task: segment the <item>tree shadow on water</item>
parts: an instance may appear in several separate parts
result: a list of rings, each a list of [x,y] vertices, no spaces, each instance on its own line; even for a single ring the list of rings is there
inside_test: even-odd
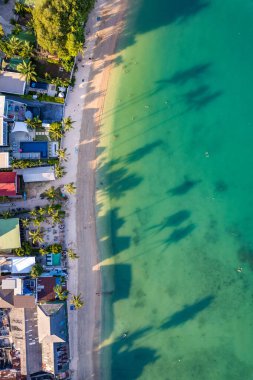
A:
[[[111,197],[117,199],[118,199],[126,193],[126,192],[135,188],[141,183],[142,179],[141,177],[135,174],[130,174],[126,168],[118,168],[120,169],[115,169],[111,170],[108,174],[108,180],[107,184],[105,188],[109,192]]]
[[[192,232],[196,227],[196,225],[192,223],[185,227],[179,228],[174,230],[167,239],[165,239],[164,243],[168,245],[169,244],[177,243],[185,238],[192,233]]]
[[[168,319],[161,327],[163,329],[175,328],[193,319],[201,312],[211,305],[211,304],[214,300],[215,297],[211,295],[208,296],[190,305],[186,305],[180,310],[176,312],[171,316]]]
[[[157,229],[160,231],[164,230],[166,228],[172,227],[176,227],[183,223],[185,221],[191,216],[191,212],[188,210],[181,210],[169,216],[164,218],[161,223],[155,225],[149,228],[150,229]]]
[[[179,185],[169,190],[168,193],[172,195],[172,196],[176,196],[183,195],[187,193],[192,189],[199,183],[202,181],[198,180],[192,180],[188,179],[185,175],[184,181]]]
[[[198,79],[208,73],[208,71],[210,67],[210,63],[206,63],[204,64],[200,64],[196,65],[184,70],[178,71],[170,78],[166,80],[161,80],[156,83],[161,84],[166,84],[171,85],[169,84],[180,85],[185,85],[188,81],[196,79]]]
[[[131,153],[127,156],[126,161],[128,163],[132,163],[137,161],[141,159],[147,155],[152,153],[153,151],[163,143],[162,140],[158,140],[146,145],[142,147],[137,149]]]
[[[125,338],[121,337],[119,338],[110,345],[102,348],[102,356],[106,350],[111,350],[111,380],[135,380],[139,378],[143,372],[146,366],[150,364],[155,362],[159,357],[156,350],[152,348],[148,347],[142,347],[134,348],[134,345],[137,340],[144,337],[152,329],[149,327],[145,327],[147,328],[140,329],[132,333],[127,331],[127,335]]]
[[[206,106],[213,101],[222,95],[222,91],[212,91],[208,85],[202,85],[204,86],[199,86],[199,87],[186,93],[182,96],[183,101],[185,102],[188,109],[193,109],[198,110]]]

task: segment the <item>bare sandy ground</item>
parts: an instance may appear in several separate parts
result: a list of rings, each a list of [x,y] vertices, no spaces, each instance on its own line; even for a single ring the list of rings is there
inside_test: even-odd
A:
[[[71,116],[75,120],[74,129],[68,133],[63,144],[70,154],[66,167],[67,174],[64,178],[65,183],[74,182],[77,187],[76,194],[70,197],[66,222],[66,243],[76,249],[79,259],[70,263],[69,284],[69,289],[72,294],[77,294],[81,293],[85,302],[85,307],[78,311],[69,311],[70,356],[71,360],[70,367],[73,372],[73,380],[101,379],[100,372],[98,344],[100,337],[100,297],[95,293],[100,291],[100,271],[93,271],[99,261],[99,254],[96,233],[95,188],[96,164],[96,149],[98,141],[98,130],[102,113],[111,68],[113,63],[116,41],[123,24],[125,8],[125,0],[112,1],[108,0],[97,0],[95,7],[90,16],[86,29],[87,36],[83,56],[78,58],[78,70],[76,74],[76,84],[73,91],[69,93],[65,112],[65,116]],[[98,22],[97,17],[101,18]]]

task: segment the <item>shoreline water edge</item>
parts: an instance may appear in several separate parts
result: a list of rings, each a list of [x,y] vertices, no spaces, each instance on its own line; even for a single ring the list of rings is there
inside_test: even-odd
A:
[[[101,292],[101,277],[99,267],[101,259],[100,245],[96,228],[96,217],[98,210],[99,199],[96,204],[96,180],[99,185],[99,179],[96,179],[97,173],[97,161],[99,154],[98,142],[100,125],[109,77],[114,58],[114,54],[118,37],[122,27],[126,5],[126,1],[119,1],[113,4],[106,0],[97,0],[89,16],[86,26],[86,39],[83,53],[77,60],[78,72],[77,70],[75,88],[69,94],[65,111],[65,116],[71,116],[75,122],[75,127],[69,134],[67,139],[63,141],[63,147],[72,152],[66,165],[69,181],[76,183],[77,190],[75,195],[70,196],[68,215],[66,219],[66,241],[69,246],[75,246],[79,259],[72,262],[70,266],[69,287],[70,293],[77,294],[81,293],[84,297],[85,307],[77,312],[69,311],[69,335],[72,378],[76,380],[91,379],[101,379],[101,373],[99,347],[101,336]]]

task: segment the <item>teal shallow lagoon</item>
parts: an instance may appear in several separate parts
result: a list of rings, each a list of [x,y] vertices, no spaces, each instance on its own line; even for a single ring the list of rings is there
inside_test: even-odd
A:
[[[109,146],[101,156],[101,176],[105,194],[109,197],[110,212],[103,203],[98,204],[99,210],[98,223],[109,217],[110,231],[101,236],[101,244],[111,238],[112,250],[110,260],[102,267],[104,292],[114,290],[114,294],[105,296],[104,310],[106,317],[103,332],[102,364],[103,379],[220,380],[253,380],[253,237],[253,195],[253,156],[252,152],[253,130],[252,91],[253,75],[252,28],[253,2],[234,0],[187,1],[157,0],[135,1],[131,0],[126,30],[119,42],[118,53],[112,73],[103,120],[100,152]],[[120,339],[123,332],[128,332],[127,338]]]

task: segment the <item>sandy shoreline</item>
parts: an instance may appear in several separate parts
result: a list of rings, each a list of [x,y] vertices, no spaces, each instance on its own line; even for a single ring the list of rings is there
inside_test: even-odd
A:
[[[73,372],[72,378],[76,380],[100,379],[100,363],[99,352],[95,349],[99,346],[101,331],[101,298],[95,294],[101,290],[101,278],[99,270],[95,271],[93,269],[99,262],[99,250],[96,234],[96,210],[95,206],[96,176],[98,134],[108,82],[118,35],[122,27],[126,2],[119,0],[113,4],[108,0],[98,0],[89,18],[86,29],[88,32],[85,45],[84,56],[78,60],[78,70],[76,74],[76,82],[74,90],[69,95],[65,112],[66,117],[70,115],[75,122],[73,130],[71,130],[63,144],[70,154],[66,167],[67,174],[64,182],[75,182],[77,187],[77,193],[69,199],[68,216],[66,220],[66,243],[75,248],[80,258],[70,264],[69,275],[69,289],[71,293],[84,295],[85,307],[77,312],[69,311],[69,326],[70,354],[71,360],[70,367]],[[97,21],[98,16],[102,19]]]

